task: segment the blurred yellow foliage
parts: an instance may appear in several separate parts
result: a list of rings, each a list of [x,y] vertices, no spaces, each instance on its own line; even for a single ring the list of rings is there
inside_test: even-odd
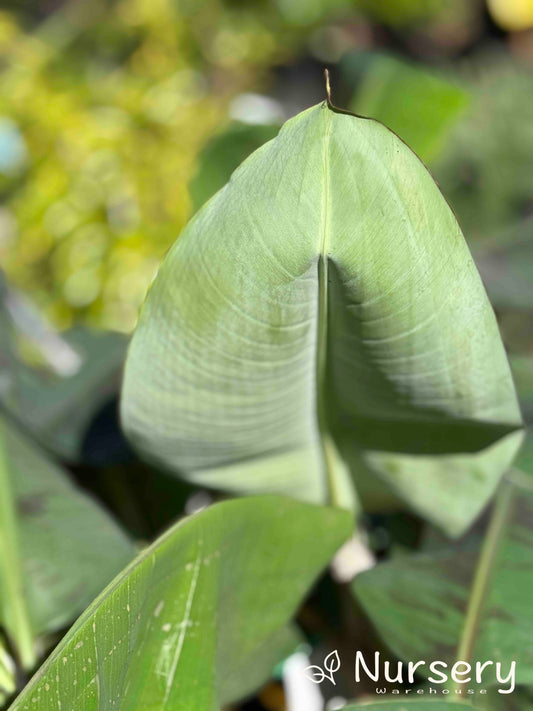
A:
[[[464,4],[461,0],[254,0],[63,0],[56,11],[31,25],[5,10],[0,14],[0,259],[10,281],[26,292],[58,327],[66,327],[77,321],[128,332],[133,328],[141,301],[164,253],[180,233],[192,211],[188,187],[201,147],[228,122],[228,104],[235,96],[253,88],[256,92],[274,65],[288,64],[307,43],[316,45],[320,23],[342,23],[351,42],[356,42],[349,29],[371,21],[393,26],[398,33],[406,26],[425,27],[432,42],[438,43],[431,22],[441,23],[445,37],[439,40],[444,47],[461,34],[457,28],[477,25],[469,8],[482,8],[482,0]],[[499,22],[523,24],[532,16],[532,0],[490,0],[490,8]]]
[[[65,5],[30,33],[24,32],[9,13],[0,13],[0,61],[4,68],[0,76],[0,189],[5,202],[0,217],[0,257],[9,279],[29,293],[56,325],[67,327],[74,319],[128,332],[134,326],[138,309],[163,254],[177,237],[190,215],[188,185],[199,148],[226,117],[228,100],[250,85],[250,78],[279,51],[272,35],[253,15],[223,12],[222,3],[214,0],[198,8],[194,24],[169,0],[124,0],[107,7],[99,0],[83,0]],[[197,33],[209,16],[209,39]]]

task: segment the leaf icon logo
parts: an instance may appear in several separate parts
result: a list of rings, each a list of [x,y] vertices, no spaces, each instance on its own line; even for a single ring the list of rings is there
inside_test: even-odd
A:
[[[340,669],[341,664],[339,655],[337,650],[335,650],[328,655],[327,655],[324,661],[324,669],[329,673],[331,677]],[[333,678],[330,679],[333,681]]]
[[[306,678],[316,684],[321,684],[326,678],[335,685],[334,674],[340,669],[341,663],[339,655],[336,649],[325,657],[323,664],[323,668],[317,665],[313,665],[306,667],[305,671],[311,673],[306,673]]]

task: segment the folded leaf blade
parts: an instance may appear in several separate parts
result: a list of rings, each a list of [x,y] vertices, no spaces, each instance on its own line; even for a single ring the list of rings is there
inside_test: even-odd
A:
[[[473,476],[466,466],[462,471],[471,502],[469,511],[458,517],[431,503],[447,485],[439,466],[429,488],[419,475],[420,489],[416,502],[379,459],[383,452],[399,458],[414,455],[408,467],[422,469],[416,458],[423,454],[438,458],[484,450],[522,426],[511,376],[492,310],[454,216],[422,164],[400,140],[379,123],[342,113],[323,103],[287,122],[278,137],[255,152],[233,175],[229,183],[194,218],[164,262],[144,306],[127,360],[122,401],[122,420],[131,439],[148,457],[194,481],[239,492],[277,490],[317,501],[330,499],[336,472],[329,469],[323,441],[329,436],[355,473],[352,460],[357,459],[387,481],[416,509],[454,533],[465,527],[493,491],[496,480],[517,449],[520,435],[515,435],[489,473],[482,457],[476,475],[483,485],[469,488]]]

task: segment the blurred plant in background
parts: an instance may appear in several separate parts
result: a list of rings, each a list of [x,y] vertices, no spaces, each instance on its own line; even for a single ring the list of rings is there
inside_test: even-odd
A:
[[[410,145],[428,165],[458,217],[489,292],[510,356],[526,423],[533,422],[533,0],[161,0],[0,0],[0,403],[8,418],[63,462],[82,489],[88,489],[138,542],[152,538],[179,515],[197,510],[211,501],[211,495],[137,461],[119,432],[116,405],[126,347],[141,304],[163,256],[193,214],[226,182],[234,169],[254,150],[273,137],[287,118],[324,99],[323,67],[329,67],[335,105],[382,121]],[[403,510],[369,517],[369,542],[377,557],[403,555],[419,546],[421,523]],[[317,610],[334,610],[338,602],[326,582],[305,612],[316,648],[325,652],[334,643],[315,620]],[[13,662],[0,639],[0,691],[12,692],[15,685]],[[284,709],[282,685],[274,683],[260,691],[260,709]],[[533,439],[529,437],[518,464],[528,473],[533,472]],[[50,481],[58,483],[64,474],[57,471]],[[58,640],[46,638],[46,649]]]
[[[46,3],[35,0],[20,6],[5,3],[0,15],[0,256],[9,281],[29,294],[46,316],[61,329],[77,321],[129,333],[158,263],[206,192],[199,184],[197,161],[201,148],[233,118],[275,126],[242,149],[243,133],[237,130],[220,155],[210,155],[210,171],[228,177],[216,160],[237,165],[244,155],[271,135],[283,118],[323,98],[321,66],[339,67],[334,88],[342,105],[382,119],[433,164],[438,179],[458,213],[467,235],[475,238],[510,224],[530,210],[533,144],[530,6],[527,1],[488,3],[494,21],[482,2],[427,0],[308,0],[301,2],[266,0],[246,4],[237,0],[74,0]],[[504,38],[505,30],[521,30]]]
[[[101,326],[128,331],[133,327],[140,302],[164,252],[178,235],[190,212],[186,186],[198,147],[222,119],[228,98],[245,84],[245,76],[209,88],[206,77],[196,69],[194,40],[189,21],[172,3],[128,0],[110,5],[96,2],[66,3],[26,33],[13,15],[4,12],[0,19],[0,47],[3,68],[0,80],[0,187],[5,200],[1,218],[3,263],[10,278],[33,296],[55,323],[66,327],[75,317]],[[243,50],[243,60],[261,60],[270,50],[266,49]]]

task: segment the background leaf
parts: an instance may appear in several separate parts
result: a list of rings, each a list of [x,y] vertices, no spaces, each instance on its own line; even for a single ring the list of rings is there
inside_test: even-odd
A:
[[[0,442],[0,620],[16,650],[23,668],[30,669],[36,661],[28,610],[23,590],[23,576],[17,518],[12,491],[9,457],[2,432]],[[9,689],[9,678],[8,669],[3,663],[7,683],[2,684],[4,689]],[[0,651],[4,652],[3,643]],[[4,654],[2,662],[7,658]]]
[[[354,592],[387,646],[403,660],[440,659],[454,663],[464,624],[464,615],[479,554],[480,540],[470,538],[456,546],[437,547],[419,555],[401,556],[360,575],[353,583]],[[512,660],[517,660],[516,680],[520,684],[533,684],[533,653],[530,642],[533,631],[533,618],[529,591],[533,583],[533,493],[528,479],[512,485],[515,495],[511,518],[497,557],[495,570],[492,575],[475,646],[473,660],[501,662],[503,670],[508,670]],[[486,680],[495,683],[494,674],[487,670]]]
[[[82,443],[92,420],[101,409],[118,391],[128,338],[120,333],[104,332],[78,327],[61,335],[47,323],[30,303],[16,292],[2,284],[2,314],[0,320],[0,401],[11,416],[24,425],[41,444],[58,456],[71,462],[82,460]],[[32,356],[34,362],[29,361],[28,355]]]
[[[1,421],[12,499],[10,504],[14,510],[18,534],[24,598],[28,611],[31,630],[34,636],[57,630],[71,621],[134,556],[134,547],[121,530],[95,501],[74,486],[63,471],[53,463],[23,435],[11,426]],[[10,618],[2,621],[10,631]],[[4,589],[5,581],[0,580],[0,590]]]
[[[212,138],[199,155],[197,163],[197,170],[189,185],[194,213],[198,210],[202,205],[227,183],[231,175],[244,159],[266,142],[274,138],[279,131],[280,125],[246,124],[234,121],[224,132]]]
[[[359,53],[354,53],[343,58],[342,69],[348,76],[359,73],[364,65],[365,70],[349,107],[354,113],[379,120],[401,137],[422,160],[430,162],[441,153],[449,133],[468,104],[468,94],[457,83],[438,73],[387,55],[363,56]]]
[[[123,709],[212,709],[249,690],[249,680],[243,676],[257,650],[261,656],[267,642],[288,622],[314,578],[351,532],[351,518],[346,512],[307,505],[275,497],[254,498],[218,504],[174,526],[136,559],[84,613],[11,708],[16,711],[36,698],[42,711],[56,710],[60,701],[62,711],[111,709],[118,698]]]
[[[488,291],[492,303],[499,308],[508,308],[530,310],[533,304],[533,289],[531,277],[533,269],[533,248],[532,244],[533,226],[533,218],[528,218],[508,229],[496,237],[478,241],[474,249],[474,257]]]

